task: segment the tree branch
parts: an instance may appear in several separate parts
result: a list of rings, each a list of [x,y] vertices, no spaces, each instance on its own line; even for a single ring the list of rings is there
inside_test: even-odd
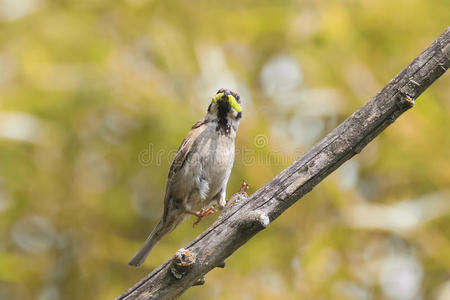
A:
[[[125,293],[117,298],[129,300],[138,299],[172,299],[178,297],[191,286],[204,283],[204,277],[212,268],[224,266],[224,260],[256,234],[264,228],[343,163],[361,151],[365,146],[403,113],[414,105],[414,100],[449,68],[450,52],[450,26],[422,53],[408,66],[385,86],[380,92],[342,123],[304,155],[244,201],[237,201],[222,213],[218,220],[184,249],[180,249],[174,258],[167,261],[153,271]]]

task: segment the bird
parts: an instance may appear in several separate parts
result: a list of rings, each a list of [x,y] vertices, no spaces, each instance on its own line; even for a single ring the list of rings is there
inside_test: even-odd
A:
[[[213,96],[204,118],[195,123],[182,142],[176,154],[169,170],[168,178],[166,183],[163,213],[158,223],[145,241],[142,247],[129,262],[129,265],[137,267],[141,265],[154,247],[163,237],[172,231],[182,222],[191,215],[198,217],[197,223],[202,218],[215,212],[217,204],[219,209],[223,209],[226,204],[226,188],[234,162],[235,150],[235,138],[242,115],[242,111],[240,97],[236,92],[222,88]]]

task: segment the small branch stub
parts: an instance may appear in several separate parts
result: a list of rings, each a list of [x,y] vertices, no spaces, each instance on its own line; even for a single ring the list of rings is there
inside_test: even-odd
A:
[[[405,103],[406,101],[410,107],[413,107],[415,103],[415,101],[411,96],[407,95],[404,99]]]
[[[264,211],[258,210],[249,213],[246,218],[242,220],[241,226],[245,229],[247,229],[254,226],[259,227],[263,229],[267,227],[270,223],[270,218]]]
[[[205,276],[207,275],[203,275],[195,282],[194,282],[193,286],[197,286],[204,285],[205,283]]]
[[[232,211],[231,207],[245,201],[248,197],[248,196],[247,192],[249,188],[249,184],[244,180],[243,181],[240,190],[240,191],[232,195],[227,202],[219,217],[219,220],[223,219],[229,216],[230,212]]]
[[[173,276],[177,279],[181,279],[192,267],[196,260],[194,256],[187,249],[183,248],[182,248],[177,251],[177,252],[173,258],[172,261],[170,269]]]
[[[239,202],[244,200],[248,198],[248,196],[247,192],[249,187],[248,183],[244,180],[243,181],[240,190],[240,191],[232,195],[226,204],[226,208],[230,207],[235,204],[239,203]]]
[[[404,107],[408,109],[413,107],[415,103],[415,100],[413,96],[411,96],[407,91],[406,93],[404,89],[401,89],[399,95],[399,104],[398,102],[399,108],[400,108]]]
[[[268,215],[266,213],[262,211],[257,211],[256,214],[257,219],[261,225],[265,228],[270,224],[270,219]]]

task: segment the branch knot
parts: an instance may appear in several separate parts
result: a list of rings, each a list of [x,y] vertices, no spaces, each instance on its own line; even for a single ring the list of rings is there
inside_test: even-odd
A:
[[[257,211],[250,212],[247,217],[242,220],[242,222],[241,226],[247,229],[248,227],[252,227],[256,226],[257,227],[262,227],[259,229],[263,229],[265,228],[270,224],[270,220],[269,216],[265,212],[261,210],[257,210]]]
[[[195,256],[188,251],[188,250],[184,248],[180,248],[176,253],[172,260],[171,266],[170,269],[173,276],[177,279],[181,279],[192,267],[196,261]]]

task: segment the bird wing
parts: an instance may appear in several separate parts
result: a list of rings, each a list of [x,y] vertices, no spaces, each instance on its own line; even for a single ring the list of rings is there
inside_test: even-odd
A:
[[[167,182],[166,187],[164,205],[164,210],[163,219],[166,219],[170,208],[170,191],[171,183],[175,175],[182,169],[190,154],[191,149],[193,144],[199,135],[206,129],[206,125],[207,121],[201,119],[193,125],[191,129],[186,136],[180,146],[177,152],[170,168]],[[182,198],[178,200],[183,200]]]
[[[168,177],[169,182],[173,177],[183,166],[186,161],[186,159],[189,155],[191,147],[196,139],[200,134],[206,128],[205,124],[207,123],[203,118],[194,124],[191,129],[186,136],[180,146],[171,165]]]

